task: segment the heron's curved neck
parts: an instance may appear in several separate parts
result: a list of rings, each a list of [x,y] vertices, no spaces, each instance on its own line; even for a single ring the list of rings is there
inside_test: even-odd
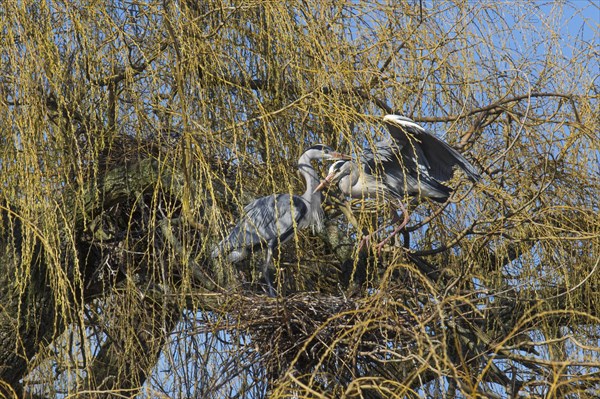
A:
[[[298,168],[300,172],[304,178],[306,183],[306,190],[302,196],[310,205],[312,207],[320,205],[321,196],[320,192],[314,193],[314,191],[319,184],[319,179],[317,173],[312,166],[311,162],[314,158],[304,153],[298,160]]]
[[[344,176],[339,180],[338,185],[341,191],[347,195],[351,195],[354,189],[354,186],[358,183],[360,172],[358,164],[353,161],[349,161],[343,166],[346,168]]]

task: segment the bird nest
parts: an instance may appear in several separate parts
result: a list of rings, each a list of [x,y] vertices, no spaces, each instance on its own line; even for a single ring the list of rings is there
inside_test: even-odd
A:
[[[238,297],[230,315],[237,320],[238,326],[246,331],[251,337],[271,378],[281,380],[298,374],[313,381],[321,370],[337,370],[337,376],[328,375],[320,381],[349,381],[367,373],[376,366],[381,374],[381,366],[408,361],[408,351],[413,348],[419,331],[431,315],[430,311],[422,308],[416,312],[405,305],[405,299],[412,294],[405,289],[398,289],[382,295],[376,293],[357,299],[347,298],[343,296],[327,296],[316,293],[300,293],[283,298],[251,297]]]

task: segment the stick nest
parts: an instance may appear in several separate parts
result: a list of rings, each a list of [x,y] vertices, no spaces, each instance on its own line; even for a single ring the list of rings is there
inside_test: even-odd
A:
[[[340,296],[326,296],[316,293],[299,293],[288,297],[275,299],[259,296],[235,298],[232,314],[239,326],[247,331],[261,356],[271,378],[281,379],[288,375],[301,375],[312,379],[319,375],[320,370],[340,370],[333,380],[338,382],[349,381],[377,367],[380,374],[382,367],[407,361],[408,349],[415,346],[415,338],[431,312],[421,308],[416,312],[405,305],[406,301],[393,298],[410,298],[411,293],[404,289],[387,292],[385,296],[377,294],[357,299]],[[326,380],[332,382],[332,376],[327,375]],[[338,367],[331,368],[332,363]]]

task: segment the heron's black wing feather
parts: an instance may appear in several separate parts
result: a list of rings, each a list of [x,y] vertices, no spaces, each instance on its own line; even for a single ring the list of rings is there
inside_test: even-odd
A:
[[[431,165],[430,172],[433,177],[439,180],[444,181],[451,179],[453,174],[453,169],[457,167],[463,170],[466,175],[472,180],[479,180],[480,176],[476,168],[462,155],[454,149],[428,132],[424,130],[421,147],[431,160]]]
[[[361,159],[364,166],[365,172],[383,178],[388,191],[395,197],[400,198],[406,194],[411,195],[423,195],[443,202],[449,195],[451,190],[440,181],[441,174],[436,171],[435,164],[433,166],[427,152],[422,146],[422,135],[419,131],[415,132],[408,132],[389,123],[387,123],[391,135],[374,144],[373,150],[367,149]]]
[[[393,116],[397,119],[397,123],[387,120],[386,124],[392,137],[401,145],[404,151],[416,156],[420,165],[426,166],[430,177],[440,182],[450,180],[456,167],[462,169],[471,180],[478,180],[480,177],[478,171],[467,159],[452,147],[406,117],[398,116]],[[410,151],[411,146],[415,148],[420,147],[416,150]]]

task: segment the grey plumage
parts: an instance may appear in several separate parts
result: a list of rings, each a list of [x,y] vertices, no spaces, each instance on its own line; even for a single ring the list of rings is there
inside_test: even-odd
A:
[[[321,194],[314,191],[319,182],[318,176],[310,162],[317,159],[349,159],[349,157],[334,151],[328,146],[318,144],[307,149],[298,160],[298,167],[306,182],[306,190],[303,195],[275,194],[259,198],[247,205],[244,209],[242,217],[229,234],[213,250],[211,256],[215,258],[226,254],[228,261],[235,263],[242,260],[250,253],[256,250],[263,249],[267,252],[262,271],[268,287],[269,295],[273,296],[275,292],[267,272],[273,255],[273,250],[291,238],[295,231],[311,226],[320,229],[322,219]]]

